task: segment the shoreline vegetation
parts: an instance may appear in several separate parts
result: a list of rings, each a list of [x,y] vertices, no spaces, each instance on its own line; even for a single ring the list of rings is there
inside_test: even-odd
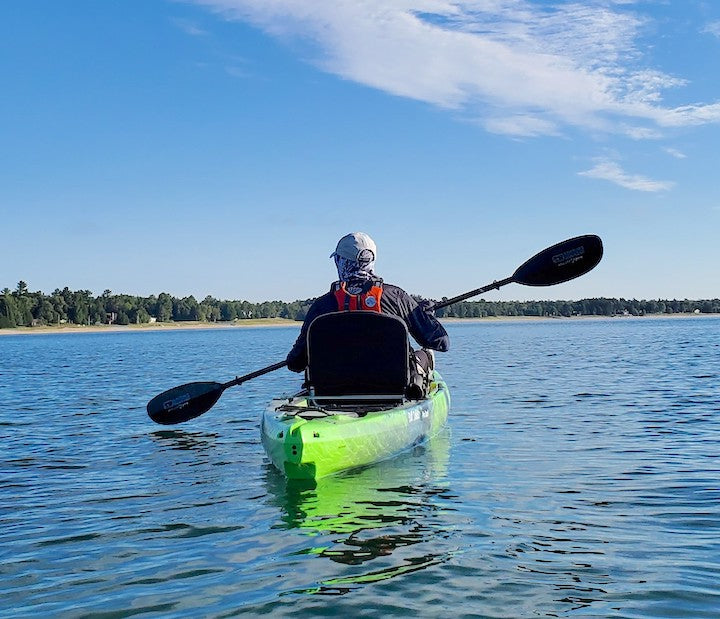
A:
[[[192,296],[178,298],[166,293],[144,297],[113,293],[108,289],[96,297],[90,290],[71,291],[66,287],[50,293],[30,292],[26,283],[21,280],[13,291],[6,287],[0,291],[0,334],[134,330],[161,330],[185,328],[221,328],[300,325],[315,298],[290,302],[280,301],[253,302],[220,300],[207,295],[200,303]],[[463,301],[437,311],[440,320],[545,319],[559,318],[720,315],[720,299],[692,300],[648,300],[605,298],[593,298],[576,301],[485,301]]]
[[[4,335],[68,333],[141,332],[204,329],[221,329],[295,326],[299,328],[302,323],[294,320],[279,318],[262,318],[258,319],[249,319],[226,322],[194,321],[140,323],[124,325],[110,324],[80,325],[69,323],[53,325],[22,326],[14,328],[0,328],[0,336]]]
[[[23,326],[12,328],[0,328],[0,337],[4,335],[31,335],[54,334],[93,333],[154,332],[163,331],[250,328],[301,327],[302,321],[282,318],[239,319],[229,322],[190,321],[120,325],[78,325],[69,323],[58,325]],[[447,324],[472,323],[537,322],[558,320],[563,321],[579,321],[613,319],[623,320],[642,319],[700,319],[720,316],[720,313],[676,313],[672,314],[647,314],[640,316],[625,315],[605,316],[580,315],[567,317],[563,316],[489,316],[477,318],[442,318],[441,322]]]

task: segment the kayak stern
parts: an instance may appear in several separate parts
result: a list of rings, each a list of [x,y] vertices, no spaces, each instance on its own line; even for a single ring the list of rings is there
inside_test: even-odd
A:
[[[262,430],[262,443],[271,462],[290,479],[313,480],[345,470],[367,465],[387,459],[424,442],[443,427],[447,418],[450,402],[447,386],[436,371],[428,398],[417,401],[407,401],[391,409],[358,414],[347,410],[340,413],[313,406],[306,395],[274,402],[263,415]]]

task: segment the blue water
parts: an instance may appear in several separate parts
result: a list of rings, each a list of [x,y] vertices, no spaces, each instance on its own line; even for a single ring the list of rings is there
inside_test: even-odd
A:
[[[171,428],[154,425],[145,415],[145,403],[159,391],[190,380],[227,380],[283,359],[298,330],[291,328],[2,336],[0,344],[0,617],[222,617],[269,614],[274,617],[356,616],[491,617],[574,616],[615,617],[719,617],[720,606],[720,318],[624,319],[449,324],[453,350],[437,360],[454,396],[448,429],[427,445],[382,464],[320,481],[316,488],[289,484],[268,463],[259,442],[259,416],[271,396],[296,389],[298,377],[283,369],[227,391],[212,410],[195,420]]]

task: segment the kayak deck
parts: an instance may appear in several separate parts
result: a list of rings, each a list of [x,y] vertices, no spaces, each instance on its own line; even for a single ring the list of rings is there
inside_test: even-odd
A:
[[[262,424],[262,443],[271,462],[290,479],[316,479],[335,473],[385,460],[425,441],[436,434],[445,425],[450,405],[449,390],[441,377],[436,371],[427,398],[415,401],[405,400],[389,408],[380,409],[370,401],[344,404],[339,400],[331,406],[323,404],[321,399],[314,400],[306,393],[279,400],[274,400],[264,414]]]

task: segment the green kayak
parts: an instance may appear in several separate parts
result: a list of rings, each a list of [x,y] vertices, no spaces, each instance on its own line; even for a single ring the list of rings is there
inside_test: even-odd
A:
[[[304,392],[292,397],[274,400],[264,413],[262,421],[262,443],[271,462],[290,479],[316,479],[342,471],[375,463],[392,457],[434,436],[445,425],[450,405],[449,390],[439,373],[435,372],[427,399],[407,400],[379,410],[370,403],[350,404],[343,406],[325,406],[319,398],[316,402]]]

